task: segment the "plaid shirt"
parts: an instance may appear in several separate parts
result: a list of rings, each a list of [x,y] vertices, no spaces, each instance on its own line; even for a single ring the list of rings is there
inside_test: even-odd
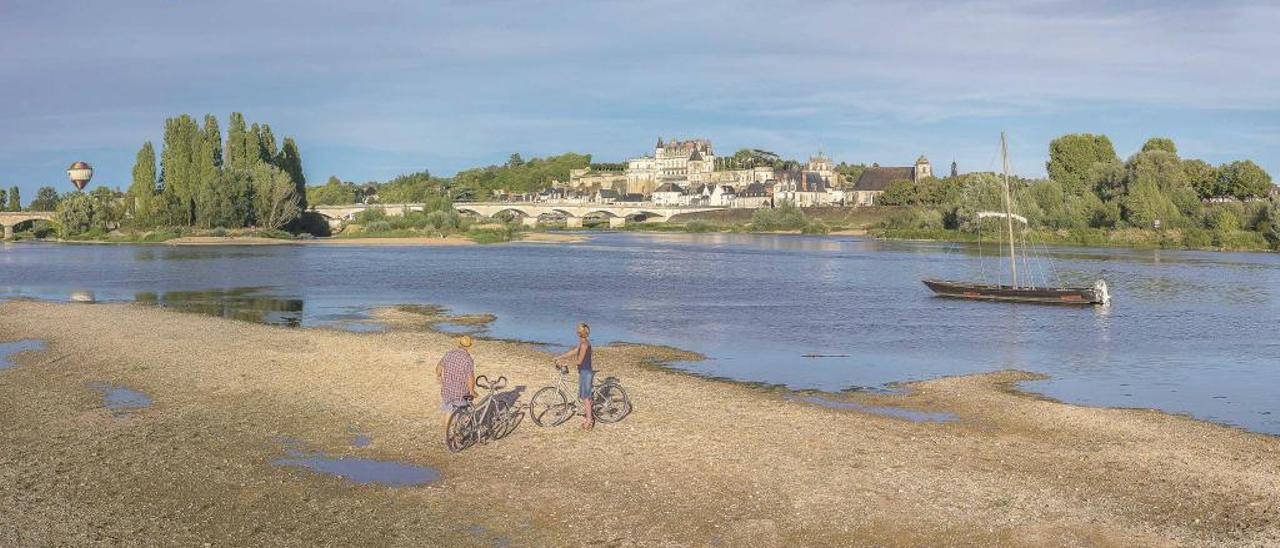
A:
[[[442,403],[452,403],[462,401],[464,396],[470,393],[468,386],[474,375],[474,362],[469,353],[461,348],[457,348],[446,353],[439,362],[441,369],[441,393]]]

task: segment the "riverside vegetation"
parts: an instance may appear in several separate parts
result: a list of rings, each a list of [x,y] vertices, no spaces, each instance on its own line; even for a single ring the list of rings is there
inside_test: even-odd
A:
[[[128,192],[103,188],[60,195],[51,187],[40,188],[29,209],[58,211],[57,223],[35,222],[18,237],[150,242],[185,236],[252,236],[283,238],[330,235],[326,220],[305,210],[310,205],[354,204],[373,197],[384,203],[427,203],[425,210],[398,216],[372,208],[344,226],[339,238],[464,236],[481,243],[510,241],[523,229],[510,218],[482,224],[461,215],[452,207],[453,200],[489,200],[507,193],[538,192],[567,177],[573,168],[618,169],[617,165],[592,163],[591,155],[572,153],[527,160],[513,153],[504,164],[463,170],[452,177],[436,177],[427,170],[360,184],[330,177],[324,185],[306,186],[298,145],[287,136],[278,148],[270,125],[254,123],[249,127],[241,114],[232,112],[227,137],[223,140],[216,117],[205,115],[202,126],[188,114],[168,119],[159,160],[150,141],[139,150]],[[1248,159],[1215,166],[1200,160],[1180,158],[1173,140],[1154,137],[1126,161],[1121,161],[1105,135],[1070,134],[1051,141],[1046,179],[1011,178],[1017,210],[1029,220],[1032,241],[1074,245],[1256,250],[1280,248],[1280,208],[1268,173]],[[792,232],[818,234],[855,229],[883,238],[970,241],[979,239],[981,226],[974,220],[974,212],[1001,207],[1000,178],[994,173],[957,174],[953,167],[950,177],[893,181],[881,197],[882,208],[799,208],[786,202],[760,210],[685,216],[669,224],[630,223],[626,230],[701,232]],[[771,152],[744,150],[723,159],[729,165],[790,165]],[[866,166],[842,164],[837,168],[843,185],[853,182]],[[18,188],[0,194],[5,209],[19,209]]]
[[[1080,245],[1251,250],[1277,249],[1280,245],[1280,203],[1276,200],[1270,175],[1250,160],[1236,161],[1215,167],[1201,160],[1180,158],[1173,140],[1154,137],[1126,161],[1119,160],[1109,139],[1105,135],[1073,134],[1060,137],[1049,144],[1048,179],[1032,180],[1014,177],[1010,181],[1018,213],[1028,218],[1032,237],[1036,242]],[[1001,209],[1001,183],[995,173],[975,173],[890,183],[880,203],[903,207],[879,225],[876,234],[887,238],[977,240],[981,226],[974,220],[976,211]]]

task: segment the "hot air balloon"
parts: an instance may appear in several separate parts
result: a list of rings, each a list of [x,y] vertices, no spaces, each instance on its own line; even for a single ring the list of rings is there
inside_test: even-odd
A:
[[[78,190],[82,190],[86,187],[93,175],[93,167],[84,161],[78,161],[71,164],[67,171],[68,176],[72,183]]]

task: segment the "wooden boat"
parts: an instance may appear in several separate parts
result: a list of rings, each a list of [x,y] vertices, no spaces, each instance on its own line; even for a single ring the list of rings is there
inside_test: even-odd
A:
[[[1109,300],[1108,290],[1104,281],[1100,280],[1091,288],[1070,287],[1015,287],[1008,285],[983,284],[929,279],[924,279],[923,283],[940,296],[984,300],[1054,304],[1085,305],[1107,304]]]
[[[1008,179],[1009,175],[1009,165],[1006,139],[1002,131],[1001,138],[1003,165],[1003,198],[1005,212],[978,212],[976,216],[979,220],[986,218],[1002,218],[1006,220],[1009,252],[1010,284],[1000,284],[932,279],[923,279],[923,283],[938,296],[979,300],[1076,305],[1108,305],[1111,299],[1105,281],[1097,280],[1092,287],[1056,287],[1019,284],[1017,247],[1014,235],[1014,220],[1025,226],[1029,223],[1025,217],[1014,214]]]

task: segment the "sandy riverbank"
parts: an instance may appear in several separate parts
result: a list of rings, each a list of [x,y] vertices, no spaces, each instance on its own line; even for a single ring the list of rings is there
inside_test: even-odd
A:
[[[954,423],[922,423],[792,401],[786,393],[691,377],[641,363],[658,350],[629,346],[599,349],[597,361],[607,373],[621,377],[635,403],[635,412],[621,423],[584,433],[569,425],[541,430],[526,420],[509,438],[453,456],[438,442],[437,389],[429,368],[451,342],[446,335],[404,331],[358,334],[322,329],[279,328],[131,305],[78,305],[14,301],[0,305],[0,340],[44,339],[49,349],[16,355],[17,366],[0,372],[0,545],[88,544],[275,545],[528,545],[949,545],[1276,545],[1280,535],[1280,439],[1150,411],[1084,408],[1028,397],[1009,388],[1025,374],[1009,372],[915,383],[910,396],[852,396],[858,403],[954,413]],[[424,487],[369,486],[273,464],[290,445],[329,454],[391,460],[436,467],[443,479]],[[480,373],[505,374],[528,396],[548,379],[548,356],[531,345],[479,340],[475,349]],[[112,416],[88,382],[124,385],[148,394],[155,403],[126,417]],[[373,439],[366,448],[351,444],[356,433]]]

